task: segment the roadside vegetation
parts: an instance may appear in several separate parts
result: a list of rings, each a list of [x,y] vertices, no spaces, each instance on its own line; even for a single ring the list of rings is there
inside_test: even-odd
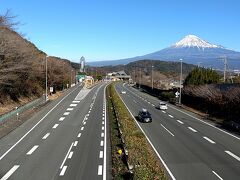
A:
[[[115,90],[114,84],[110,84],[107,89],[108,101],[108,109],[110,121],[111,131],[112,155],[113,179],[124,179],[128,167],[132,168],[134,176],[133,179],[141,179],[145,180],[154,179],[167,179],[161,166],[160,162],[155,153],[149,144],[143,133],[140,131],[124,104]],[[121,128],[122,136],[123,140],[124,138],[124,143],[120,140],[120,136],[117,131],[118,126],[115,120],[117,118],[113,116],[112,111],[114,105],[118,119]],[[124,157],[119,155],[117,151],[120,149],[124,152],[123,146],[127,149],[128,156],[127,157],[127,165],[122,157]]]

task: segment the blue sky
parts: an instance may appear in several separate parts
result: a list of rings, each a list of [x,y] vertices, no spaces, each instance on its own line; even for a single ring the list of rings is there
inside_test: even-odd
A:
[[[73,61],[79,61],[80,57],[84,56],[87,61],[100,60],[109,60],[132,57],[146,54],[160,50],[173,44],[189,34],[193,34],[212,43],[220,44],[230,49],[240,51],[240,25],[239,21],[240,13],[240,0],[138,0],[43,0],[39,1],[29,0],[0,0],[0,14],[4,13],[7,9],[11,9],[13,15],[18,15],[17,20],[21,21],[23,25],[18,28],[18,31],[26,34],[26,38],[33,42],[38,48],[51,55],[69,59]]]

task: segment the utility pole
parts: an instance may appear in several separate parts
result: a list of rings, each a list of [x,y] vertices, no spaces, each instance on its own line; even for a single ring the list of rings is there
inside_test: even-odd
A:
[[[152,91],[153,89],[153,66],[154,68],[153,64],[151,67],[151,74],[152,78],[151,76],[152,82]]]
[[[184,60],[180,59],[181,64],[180,77],[180,88],[179,101],[179,105],[181,105],[181,94],[183,93],[181,93],[182,79],[182,61]]]
[[[47,85],[48,81],[47,76],[47,60],[48,56],[46,54],[45,63],[45,67],[46,65],[45,71],[46,69],[45,76],[45,99],[47,102],[48,98],[47,91],[48,86]]]

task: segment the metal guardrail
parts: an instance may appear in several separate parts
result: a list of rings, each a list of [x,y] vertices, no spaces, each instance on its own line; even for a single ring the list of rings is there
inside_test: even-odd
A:
[[[12,118],[13,116],[17,116],[21,113],[29,109],[34,107],[35,106],[40,104],[44,98],[42,97],[40,98],[35,100],[23,106],[17,108],[17,109],[10,112],[1,116],[0,117],[0,123],[2,123],[6,121],[8,119]]]

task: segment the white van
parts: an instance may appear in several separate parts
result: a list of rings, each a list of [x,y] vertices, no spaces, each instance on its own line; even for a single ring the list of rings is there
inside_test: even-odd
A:
[[[168,108],[166,103],[164,102],[160,102],[159,105],[159,109],[162,110],[167,110]]]

